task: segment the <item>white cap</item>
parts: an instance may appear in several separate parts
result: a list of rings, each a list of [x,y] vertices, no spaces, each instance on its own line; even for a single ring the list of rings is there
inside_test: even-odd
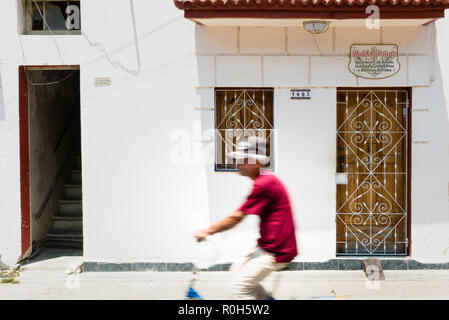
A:
[[[266,154],[266,139],[259,137],[252,136],[245,140],[241,140],[237,145],[236,151],[228,153],[227,156],[236,159],[247,159],[245,158],[257,160],[264,165],[268,163],[270,159]]]

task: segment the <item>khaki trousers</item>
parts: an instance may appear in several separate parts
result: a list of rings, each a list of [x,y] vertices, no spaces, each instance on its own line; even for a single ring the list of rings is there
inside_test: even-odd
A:
[[[287,263],[276,263],[274,255],[271,254],[258,247],[253,253],[247,255],[243,258],[233,264],[230,269],[231,273],[231,298],[235,300],[266,300],[269,295],[259,283],[268,276],[271,272],[281,270],[289,264]]]

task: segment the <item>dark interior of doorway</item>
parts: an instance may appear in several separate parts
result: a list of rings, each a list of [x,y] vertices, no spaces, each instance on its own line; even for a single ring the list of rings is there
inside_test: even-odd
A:
[[[64,250],[82,251],[83,245],[81,158],[80,86],[80,75],[79,68],[25,68],[28,85],[29,159],[29,177],[32,251],[30,259],[50,248],[62,255],[66,255]]]

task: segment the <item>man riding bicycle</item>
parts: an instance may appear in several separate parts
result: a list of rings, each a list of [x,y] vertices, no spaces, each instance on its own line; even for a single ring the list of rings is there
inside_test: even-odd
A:
[[[240,175],[248,177],[253,180],[252,190],[246,201],[233,213],[223,220],[212,225],[208,228],[197,232],[194,236],[201,241],[210,235],[228,230],[232,228],[243,220],[246,215],[258,215],[260,219],[260,235],[256,250],[231,266],[232,280],[231,279],[232,295],[234,299],[253,299],[262,300],[270,298],[268,294],[259,283],[272,272],[284,269],[297,254],[297,248],[293,215],[287,190],[279,179],[269,171],[262,171],[263,166],[268,163],[269,159],[266,155],[266,139],[251,136],[248,140],[242,141],[237,145],[237,151],[227,155],[237,160],[237,165]]]

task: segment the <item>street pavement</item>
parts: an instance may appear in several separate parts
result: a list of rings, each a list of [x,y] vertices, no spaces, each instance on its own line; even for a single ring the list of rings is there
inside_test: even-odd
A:
[[[17,277],[18,283],[0,283],[0,300],[22,299],[29,300],[64,300],[83,299],[108,300],[112,299],[127,300],[162,300],[183,299],[192,276],[191,272],[90,272],[76,273],[76,269],[83,261],[82,256],[63,256],[44,259],[24,265]],[[449,300],[449,270],[429,270],[395,271],[384,270],[386,281],[368,281],[363,271],[291,271],[275,272],[261,283],[278,299],[287,300],[391,300],[415,299],[424,300]],[[194,286],[205,299],[229,299],[229,272],[200,272]]]

